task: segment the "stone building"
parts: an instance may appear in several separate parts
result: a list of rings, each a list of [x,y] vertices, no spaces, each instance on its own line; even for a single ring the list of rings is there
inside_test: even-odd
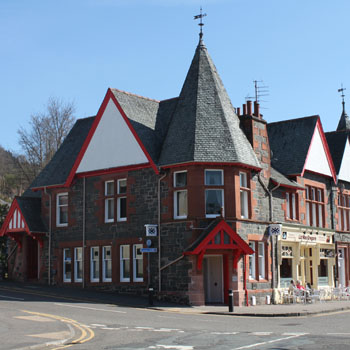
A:
[[[9,277],[17,280],[111,290],[121,293],[145,294],[150,285],[154,288],[158,298],[196,305],[207,303],[227,303],[228,290],[233,289],[235,305],[247,305],[254,301],[264,303],[271,299],[279,303],[279,291],[291,277],[316,286],[330,287],[334,285],[334,238],[337,200],[337,178],[319,116],[268,124],[261,116],[258,103],[249,101],[241,108],[234,108],[204,44],[200,39],[179,97],[161,101],[153,100],[115,89],[109,89],[96,116],[78,120],[51,161],[21,197],[16,197],[0,233],[11,238],[9,261]]]

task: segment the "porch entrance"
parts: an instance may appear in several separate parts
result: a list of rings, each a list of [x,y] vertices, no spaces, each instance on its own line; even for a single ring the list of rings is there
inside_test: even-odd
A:
[[[38,264],[39,256],[38,241],[27,235],[26,240],[27,240],[26,244],[27,250],[26,248],[27,262],[27,279],[38,279]]]
[[[214,255],[212,256],[205,256],[203,262],[203,273],[204,283],[205,299],[205,303],[224,303],[223,282],[223,257],[220,255]]]

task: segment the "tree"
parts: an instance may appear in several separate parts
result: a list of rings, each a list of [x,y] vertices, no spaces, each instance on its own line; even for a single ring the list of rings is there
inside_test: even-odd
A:
[[[5,274],[7,270],[7,237],[0,237],[0,280],[2,279]],[[4,204],[0,203],[0,227],[1,227],[5,219],[9,209],[7,204]]]
[[[75,121],[74,115],[75,107],[72,102],[65,103],[60,99],[51,97],[48,101],[45,112],[33,114],[30,118],[30,126],[29,131],[22,127],[18,131],[19,139],[19,143],[24,154],[24,158],[18,157],[18,164],[29,181],[33,180],[43,168],[51,159],[72,127]]]

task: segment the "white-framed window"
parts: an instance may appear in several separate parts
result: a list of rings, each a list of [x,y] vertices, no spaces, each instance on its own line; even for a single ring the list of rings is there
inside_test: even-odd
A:
[[[264,279],[266,278],[265,269],[265,243],[263,242],[258,242],[258,256],[259,262],[258,260],[259,270],[259,279]]]
[[[182,171],[178,172],[174,172],[174,188],[176,189],[174,192],[174,218],[177,219],[182,219],[187,218],[188,213],[187,194],[187,189],[184,188],[187,186],[187,171]]]
[[[71,282],[72,265],[71,260],[71,249],[69,248],[64,248],[63,251],[63,282]]]
[[[103,282],[111,282],[112,280],[112,261],[111,246],[104,246],[102,250],[102,262],[103,266],[102,273],[102,278]]]
[[[82,282],[83,274],[82,255],[82,247],[78,247],[74,248],[74,281],[77,282]]]
[[[292,193],[286,192],[286,217],[287,219],[296,220],[298,219],[297,208],[297,197],[296,193]]]
[[[258,241],[250,241],[249,246],[254,252],[253,254],[249,255],[249,279],[256,280],[265,280],[266,278],[266,266],[267,262],[266,261],[267,257],[266,250],[266,246],[264,242]]]
[[[215,187],[213,188],[205,188],[205,198],[206,218],[214,218],[221,215],[221,211],[224,207],[224,191],[222,187],[222,189],[214,188],[217,186],[223,186],[224,183],[223,178],[223,170],[216,170],[212,169],[208,170],[205,170],[205,186]]]
[[[127,219],[127,199],[126,195],[127,191],[127,180],[125,179],[119,179],[117,182],[117,220],[120,221],[126,221]]]
[[[249,246],[254,252],[254,253],[249,255],[249,279],[256,279],[255,266],[256,265],[255,260],[255,242],[249,242]]]
[[[141,244],[136,244],[134,245],[133,246],[133,281],[136,282],[143,282],[143,254],[140,249],[144,246]]]
[[[344,231],[349,231],[350,229],[350,196],[349,194],[345,194],[339,193],[338,196],[338,217],[339,215],[338,224],[339,230]]]
[[[104,190],[105,198],[105,221],[106,223],[110,222],[114,222],[114,214],[115,216],[114,204],[115,200],[114,199],[114,181],[112,180],[110,181],[105,181],[105,192]]]
[[[99,282],[100,275],[99,260],[99,247],[91,247],[90,252],[90,278],[91,282]]]
[[[324,219],[325,203],[324,192],[322,189],[310,186],[306,186],[305,192],[306,200],[306,224],[310,226],[325,227],[325,217]]]
[[[249,197],[250,189],[248,185],[248,177],[246,172],[241,172],[239,173],[240,181],[240,196],[241,216],[243,218],[249,218]]]
[[[56,226],[61,227],[67,226],[68,224],[68,193],[58,193],[56,199]]]
[[[120,248],[120,281],[123,282],[130,282],[130,245],[121,245]]]

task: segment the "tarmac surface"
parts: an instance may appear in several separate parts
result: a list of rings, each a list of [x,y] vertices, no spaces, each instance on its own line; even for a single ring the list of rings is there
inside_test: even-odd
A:
[[[147,308],[162,311],[192,314],[209,314],[254,317],[289,317],[304,316],[338,312],[350,310],[350,300],[339,300],[310,303],[281,304],[275,305],[265,305],[234,307],[234,312],[229,312],[227,305],[188,306],[158,301],[155,296],[153,299],[153,305],[149,305],[149,299],[141,296],[125,295],[109,292],[78,288],[53,286],[13,282],[5,280],[0,282],[0,291],[11,291],[14,293],[25,293],[31,295],[47,297],[58,298],[72,302],[88,302],[140,308]]]

